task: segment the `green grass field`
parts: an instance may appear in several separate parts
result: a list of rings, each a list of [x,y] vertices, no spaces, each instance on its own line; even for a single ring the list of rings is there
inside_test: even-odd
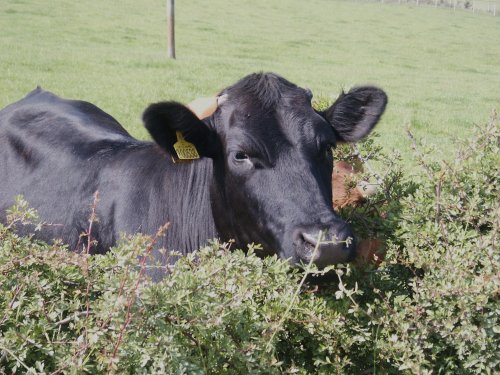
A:
[[[177,61],[166,59],[166,2],[158,0],[83,1],[2,0],[0,7],[0,108],[19,99],[38,85],[65,97],[83,99],[94,103],[118,119],[136,137],[147,138],[140,119],[143,110],[150,102],[167,99],[186,101],[211,94],[253,71],[275,71],[297,84],[311,88],[316,95],[335,97],[343,87],[367,83],[382,86],[389,94],[390,104],[378,128],[381,143],[386,147],[399,149],[411,165],[411,154],[404,128],[409,124],[416,135],[438,145],[446,157],[451,155],[453,139],[466,137],[475,123],[485,123],[492,109],[500,108],[500,18],[428,7],[412,7],[348,1],[322,0],[301,1],[297,0],[178,1],[176,5]]]

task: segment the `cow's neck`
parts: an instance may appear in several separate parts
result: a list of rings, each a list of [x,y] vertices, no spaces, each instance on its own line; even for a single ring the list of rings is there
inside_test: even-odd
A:
[[[229,186],[228,185],[229,183],[226,178],[226,169],[223,162],[215,160],[214,163],[214,170],[210,188],[211,209],[217,236],[220,240],[225,242],[238,240],[238,237],[235,232],[236,222],[242,219],[234,216],[235,209],[234,205],[228,199],[226,195],[227,188],[238,188]]]
[[[210,202],[209,188],[212,180],[212,163],[210,159],[203,158],[188,164],[168,164],[162,174],[163,178],[164,195],[161,200],[164,211],[163,215],[165,222],[170,222],[170,226],[162,243],[168,248],[186,254],[198,249],[206,244],[207,240],[217,237]]]

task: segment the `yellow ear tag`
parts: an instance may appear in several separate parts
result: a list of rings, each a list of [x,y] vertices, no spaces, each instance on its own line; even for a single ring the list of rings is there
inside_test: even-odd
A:
[[[192,160],[199,159],[200,157],[196,148],[194,144],[186,141],[180,131],[176,131],[177,141],[173,146],[176,152],[179,159],[182,160]]]

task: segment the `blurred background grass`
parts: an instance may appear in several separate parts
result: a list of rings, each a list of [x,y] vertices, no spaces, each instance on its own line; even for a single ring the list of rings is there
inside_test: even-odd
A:
[[[340,0],[246,0],[176,1],[176,30],[177,60],[168,60],[166,50],[166,1],[155,0],[83,1],[1,0],[0,8],[0,108],[15,101],[39,85],[61,96],[91,101],[115,117],[136,137],[148,138],[140,119],[143,110],[150,102],[171,99],[184,102],[216,92],[247,74],[257,71],[273,71],[299,85],[312,89],[316,96],[335,98],[342,88],[368,83],[380,86],[388,92],[390,103],[386,113],[377,129],[383,146],[400,150],[408,166],[412,166],[412,155],[404,129],[408,124],[417,136],[437,145],[443,156],[451,158],[453,139],[467,137],[475,123],[486,123],[491,110],[500,106],[500,18],[444,9]]]

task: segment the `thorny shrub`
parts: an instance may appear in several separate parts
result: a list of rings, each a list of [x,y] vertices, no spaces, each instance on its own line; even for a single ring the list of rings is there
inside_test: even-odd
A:
[[[343,209],[342,215],[352,223],[361,238],[379,238],[384,244],[385,258],[379,266],[354,267],[349,265],[330,267],[330,282],[316,282],[321,273],[308,265],[301,271],[274,257],[258,258],[259,245],[250,245],[246,252],[231,250],[229,245],[215,242],[193,254],[180,259],[163,281],[154,284],[143,275],[146,267],[161,266],[136,260],[146,258],[156,239],[139,235],[124,239],[106,255],[91,256],[69,252],[61,243],[46,244],[29,237],[20,237],[13,230],[18,222],[37,221],[36,213],[20,197],[9,213],[9,224],[0,226],[0,373],[72,373],[269,374],[455,374],[494,373],[498,368],[498,341],[499,244],[500,130],[498,119],[495,114],[487,125],[478,129],[475,137],[460,147],[452,162],[435,162],[431,149],[412,138],[416,159],[422,167],[421,173],[405,177],[395,154],[385,155],[372,139],[356,147],[345,146],[336,151],[337,158],[364,161],[366,177],[380,185],[379,192],[363,207]]]

